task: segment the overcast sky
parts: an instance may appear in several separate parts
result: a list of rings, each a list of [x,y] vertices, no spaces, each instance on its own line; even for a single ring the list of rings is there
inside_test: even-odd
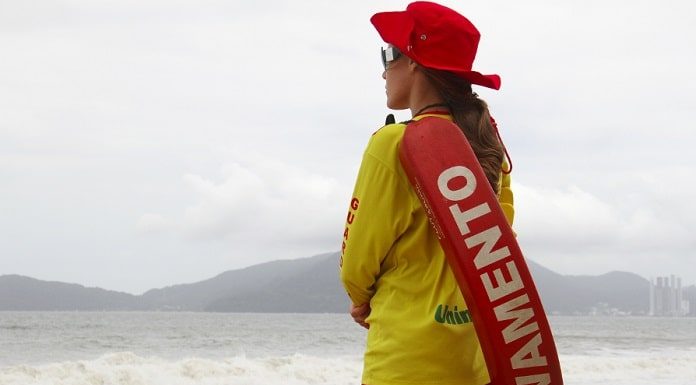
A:
[[[139,294],[151,288],[206,279],[225,271],[277,259],[299,258],[339,250],[346,210],[364,146],[387,114],[379,53],[382,42],[368,20],[374,12],[405,9],[406,1],[122,1],[0,1],[0,274],[18,274]],[[488,102],[514,162],[513,181],[517,214],[515,228],[525,256],[561,274],[600,274],[615,270],[632,271],[647,278],[677,273],[688,284],[696,283],[696,163],[693,146],[696,141],[696,3],[688,1],[548,1],[443,1],[470,18],[483,34],[474,69],[502,75],[502,90],[475,89]],[[409,112],[399,111],[396,118],[406,120]]]

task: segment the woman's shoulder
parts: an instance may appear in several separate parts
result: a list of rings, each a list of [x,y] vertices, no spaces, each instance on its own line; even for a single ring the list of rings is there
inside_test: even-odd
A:
[[[383,154],[390,152],[398,148],[398,146],[403,136],[404,131],[406,127],[406,123],[395,123],[389,124],[383,126],[373,133],[373,134],[368,145],[368,152],[374,155]]]

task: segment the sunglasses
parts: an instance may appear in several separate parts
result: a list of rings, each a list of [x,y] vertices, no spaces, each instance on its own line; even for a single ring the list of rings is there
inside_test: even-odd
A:
[[[381,53],[382,63],[386,71],[388,64],[400,58],[402,54],[398,49],[392,46],[385,47],[387,48],[381,47]]]

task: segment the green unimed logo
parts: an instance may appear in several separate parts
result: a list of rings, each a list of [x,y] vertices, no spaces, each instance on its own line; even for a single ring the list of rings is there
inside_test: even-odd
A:
[[[454,325],[457,324],[465,324],[471,322],[470,314],[468,310],[459,311],[456,305],[451,311],[448,305],[444,305],[444,310],[441,303],[437,308],[435,312],[435,320],[439,323],[445,323]]]

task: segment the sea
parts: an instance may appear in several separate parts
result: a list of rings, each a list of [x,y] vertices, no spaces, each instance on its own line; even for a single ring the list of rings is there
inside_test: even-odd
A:
[[[361,384],[362,356],[366,334],[347,314],[264,314],[152,312],[0,312],[0,385],[250,385]],[[565,385],[696,385],[696,318],[554,316],[549,318],[556,341]]]

